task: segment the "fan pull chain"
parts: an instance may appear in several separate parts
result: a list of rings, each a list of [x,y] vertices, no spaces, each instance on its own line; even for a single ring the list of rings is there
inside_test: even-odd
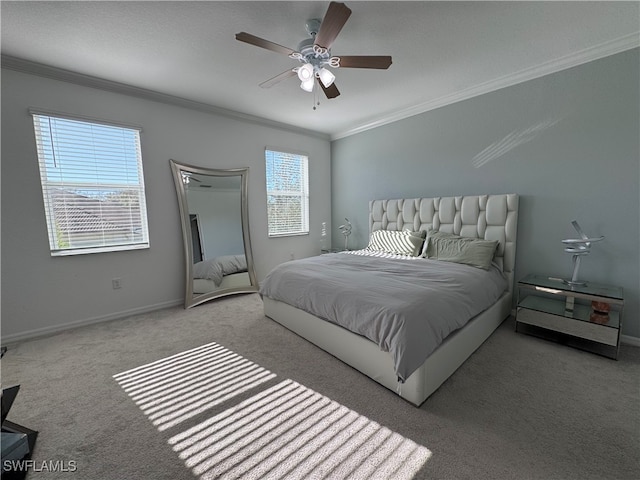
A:
[[[312,107],[315,112],[316,108],[317,110],[316,105],[318,106],[320,105],[318,89],[318,82],[317,79],[315,85],[314,83],[313,96],[313,107]]]

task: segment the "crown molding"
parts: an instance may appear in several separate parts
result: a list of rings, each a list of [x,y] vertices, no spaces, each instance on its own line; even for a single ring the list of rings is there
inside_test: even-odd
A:
[[[335,133],[330,136],[332,141],[350,136],[442,107],[511,86],[564,70],[619,53],[635,48],[640,47],[640,32],[637,32],[564,56],[554,60],[521,70],[515,73],[503,76],[493,80],[476,85],[460,91],[402,109],[393,111],[385,115],[354,128]]]
[[[350,136],[455,103],[554,73],[632,49],[640,47],[640,32],[636,32],[618,38],[535,66],[434,99],[411,106],[393,111],[352,128],[334,133],[330,135],[257,116],[243,113],[154,91],[79,73],[15,57],[5,55],[1,56],[2,67],[17,71],[93,88],[109,91],[222,116],[229,118],[332,141]]]
[[[156,91],[133,86],[71,71],[7,55],[1,55],[1,62],[2,68],[84,86],[167,104],[225,117],[246,122],[319,138],[325,140],[330,140],[330,135],[257,116],[256,116],[214,106],[206,103],[189,100],[181,97],[160,93]]]

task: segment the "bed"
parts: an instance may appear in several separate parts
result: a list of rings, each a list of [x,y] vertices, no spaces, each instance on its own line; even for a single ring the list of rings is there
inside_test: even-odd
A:
[[[263,299],[265,315],[350,365],[418,407],[474,352],[511,313],[518,209],[518,196],[514,194],[380,200],[370,201],[369,221],[370,239],[367,250],[330,254],[285,263],[274,268],[265,279],[260,290]],[[494,248],[488,263],[474,266],[447,258],[445,247],[437,256],[439,241]],[[411,238],[427,231],[424,244],[410,255],[398,255],[394,252],[376,251],[374,239],[379,238],[398,238],[410,233]],[[352,309],[338,302],[339,296],[353,299]],[[333,272],[334,279],[318,280],[322,271]],[[487,293],[475,294],[485,284],[492,284]],[[426,303],[418,297],[419,291],[431,295]],[[402,296],[406,289],[414,299],[410,301]],[[295,285],[306,285],[306,290],[294,291]],[[393,317],[386,323],[377,323],[381,317]],[[314,291],[320,292],[316,299],[307,298]],[[356,290],[357,285],[368,286],[364,291]],[[465,297],[474,297],[469,305]],[[277,285],[286,287],[278,292]],[[444,284],[450,277],[456,280]]]
[[[193,265],[193,294],[203,294],[225,289],[246,286],[251,284],[250,278],[247,269],[246,257],[242,254],[238,255],[225,255],[216,257],[198,262]]]

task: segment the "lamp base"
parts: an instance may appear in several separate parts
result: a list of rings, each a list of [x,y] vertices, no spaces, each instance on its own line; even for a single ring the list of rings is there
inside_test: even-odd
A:
[[[567,284],[573,286],[582,286],[587,284],[583,281],[578,281],[578,272],[579,272],[581,256],[588,254],[590,252],[579,252],[573,254],[573,264],[574,266],[571,280],[562,280]]]

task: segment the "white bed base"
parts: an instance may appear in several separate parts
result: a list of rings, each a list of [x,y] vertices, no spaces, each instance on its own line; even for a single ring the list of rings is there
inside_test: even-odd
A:
[[[412,374],[403,384],[399,384],[394,369],[392,360],[388,352],[384,352],[373,342],[338,325],[317,318],[310,314],[282,302],[265,297],[263,298],[265,315],[344,362],[368,376],[380,384],[394,391],[401,397],[418,407],[449,378],[510,314],[512,294],[506,292],[498,302],[447,338],[430,356],[421,367]]]
[[[377,344],[340,326],[321,319],[287,304],[267,297],[263,297],[265,315],[393,391],[418,407],[449,378],[510,314],[512,306],[518,200],[517,194],[496,195],[372,201],[370,205],[370,229],[401,230],[409,226],[415,231],[429,226],[461,235],[500,240],[500,245],[496,257],[508,279],[508,291],[492,306],[472,319],[462,328],[451,334],[403,384],[398,383],[391,356],[386,352],[381,351]]]

